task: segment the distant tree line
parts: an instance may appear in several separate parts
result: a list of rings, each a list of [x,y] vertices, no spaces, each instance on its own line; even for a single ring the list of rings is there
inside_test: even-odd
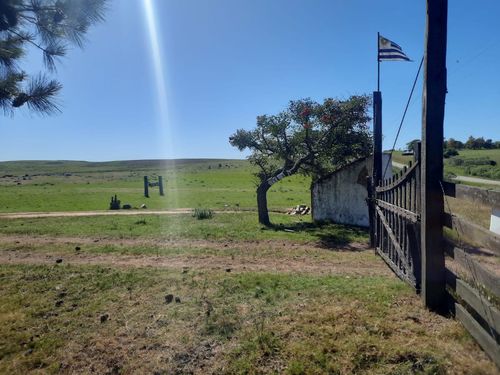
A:
[[[484,139],[484,137],[480,137],[476,138],[470,135],[465,143],[460,141],[453,138],[448,138],[450,139],[444,141],[444,148],[447,149],[457,149],[455,150],[468,149],[478,150],[481,149],[500,149],[500,141],[494,141],[491,139]]]
[[[445,139],[443,143],[444,150],[458,150],[469,149],[473,150],[488,149],[500,149],[500,141],[494,141],[491,139],[484,139],[484,137],[480,137],[476,138],[470,135],[466,142],[459,141],[453,138]],[[416,143],[420,141],[419,139],[414,139],[406,144],[406,150],[413,150]]]

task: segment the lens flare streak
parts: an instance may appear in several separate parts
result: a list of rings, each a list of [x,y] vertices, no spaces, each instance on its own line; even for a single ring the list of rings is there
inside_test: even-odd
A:
[[[154,0],[143,0],[143,4],[145,19],[151,52],[151,57],[154,71],[157,99],[158,121],[158,129],[161,139],[162,147],[166,147],[166,154],[170,157],[174,157],[175,153],[173,146],[173,137],[169,115],[169,99],[167,89],[167,83],[165,71],[165,66],[166,62],[162,55],[160,36],[157,18],[155,15]],[[169,176],[167,186],[168,200],[173,207],[177,207],[177,202],[176,173],[175,164],[172,160],[169,170]]]

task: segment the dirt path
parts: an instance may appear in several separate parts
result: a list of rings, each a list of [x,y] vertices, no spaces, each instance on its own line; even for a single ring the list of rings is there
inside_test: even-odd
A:
[[[265,240],[215,240],[193,239],[173,239],[151,238],[137,237],[139,238],[110,238],[105,236],[89,237],[71,237],[61,236],[53,237],[49,236],[17,235],[0,235],[0,250],[3,244],[23,246],[44,245],[98,245],[102,246],[106,245],[148,247],[173,248],[210,248],[215,249],[230,248],[244,251],[249,250],[271,250],[281,252],[281,251],[291,249],[303,251],[316,251],[327,248],[319,243],[312,243],[273,239]],[[343,251],[356,252],[370,250],[367,243],[354,242],[349,244],[336,247],[326,247],[331,251]]]
[[[164,268],[185,271],[189,269],[204,270],[217,270],[225,272],[272,272],[353,275],[379,275],[388,276],[392,275],[383,262],[374,262],[368,259],[364,260],[357,257],[347,257],[341,260],[318,260],[306,257],[278,257],[267,257],[242,255],[237,257],[212,255],[186,255],[164,256],[110,254],[91,254],[87,253],[75,254],[57,254],[18,250],[2,250],[0,254],[0,264],[17,265],[46,265],[63,266],[68,264],[73,265],[98,265],[120,267],[145,267]]]
[[[375,262],[369,257],[365,257],[363,253],[369,250],[366,243],[354,243],[334,249],[326,249],[315,243],[300,243],[284,240],[238,241],[220,241],[181,239],[170,240],[135,238],[120,239],[108,238],[32,236],[20,235],[1,235],[0,240],[0,264],[35,264],[56,265],[56,259],[63,259],[63,264],[89,265],[102,265],[124,267],[155,267],[182,270],[187,268],[219,270],[273,272],[295,272],[321,274],[376,275],[391,275],[383,262]],[[126,247],[146,247],[164,249],[183,249],[181,254],[175,251],[171,254],[157,256],[151,255],[136,255],[124,254],[119,250],[115,253],[99,253],[99,247],[108,245]],[[329,256],[332,252],[345,252],[341,257]],[[79,251],[75,250],[78,245]]]
[[[483,184],[487,184],[491,185],[500,186],[500,181],[494,180],[490,180],[481,178],[465,176],[457,176],[452,179],[465,182],[470,182]]]
[[[32,218],[64,217],[77,217],[100,216],[110,216],[121,215],[125,216],[132,215],[167,215],[188,214],[192,213],[193,210],[189,208],[178,208],[180,209],[162,210],[139,210],[135,209],[131,210],[106,210],[84,211],[67,211],[45,212],[22,212],[0,213],[0,219],[9,219]],[[235,213],[248,212],[241,210],[237,211],[235,210],[214,210],[215,213]]]
[[[500,186],[500,181],[494,180],[485,179],[481,178],[465,176],[457,176],[452,179],[459,181],[466,182],[470,182],[484,184],[491,185]],[[407,165],[405,164],[392,161],[392,165],[397,168],[402,169]]]

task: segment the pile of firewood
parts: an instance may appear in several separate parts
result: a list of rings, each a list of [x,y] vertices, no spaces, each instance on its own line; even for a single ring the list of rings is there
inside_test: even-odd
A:
[[[297,205],[297,206],[291,209],[287,212],[287,214],[292,215],[305,215],[309,214],[311,208],[305,205]]]

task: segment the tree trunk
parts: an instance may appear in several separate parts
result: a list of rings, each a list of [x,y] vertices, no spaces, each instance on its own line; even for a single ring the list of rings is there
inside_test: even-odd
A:
[[[270,186],[267,181],[260,183],[257,189],[257,197],[258,219],[260,224],[270,227],[271,223],[269,217],[268,209],[267,204],[267,191],[269,190]]]

